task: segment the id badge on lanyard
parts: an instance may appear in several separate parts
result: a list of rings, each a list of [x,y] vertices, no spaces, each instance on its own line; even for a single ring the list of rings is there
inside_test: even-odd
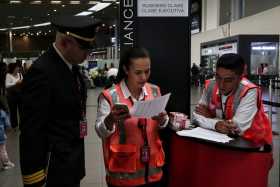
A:
[[[80,120],[80,138],[85,138],[83,137],[87,136],[87,121],[85,118],[84,120]]]
[[[143,147],[142,145],[140,152],[141,150],[141,162],[144,163],[148,163],[150,159],[150,147],[146,145],[144,145]]]

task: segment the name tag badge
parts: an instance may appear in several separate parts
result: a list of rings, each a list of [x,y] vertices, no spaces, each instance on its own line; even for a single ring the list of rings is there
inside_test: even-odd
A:
[[[80,122],[80,138],[85,138],[83,137],[87,136],[87,121],[85,120],[81,121]]]
[[[222,118],[222,110],[220,109],[216,109],[216,115],[218,118]]]
[[[148,146],[142,146],[141,149],[141,159],[142,163],[148,163],[150,159],[150,147]]]

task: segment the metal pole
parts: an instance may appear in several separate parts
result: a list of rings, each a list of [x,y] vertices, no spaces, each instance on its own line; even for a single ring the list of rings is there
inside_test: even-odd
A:
[[[269,113],[270,119],[272,122],[272,79],[270,79],[269,84],[269,96],[270,106]]]
[[[259,75],[258,78],[258,84],[261,88],[261,75]]]
[[[118,31],[117,24],[115,24],[115,38],[114,49],[115,53],[114,60],[114,65],[116,65],[118,57]]]
[[[243,9],[245,8],[243,6],[245,5],[243,1],[245,0],[231,0],[231,22],[235,21],[236,20],[240,19],[244,11]]]
[[[278,94],[279,83],[278,82],[280,79],[279,80],[278,76],[276,76],[274,86],[275,91],[274,92],[275,98],[276,96],[275,102],[279,103],[280,99],[279,95]]]
[[[14,52],[13,51],[13,42],[12,44],[13,37],[12,32],[13,31],[9,30],[9,45],[10,53]]]

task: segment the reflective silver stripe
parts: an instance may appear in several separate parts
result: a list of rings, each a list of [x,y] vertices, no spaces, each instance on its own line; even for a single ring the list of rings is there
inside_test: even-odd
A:
[[[109,177],[116,179],[135,179],[145,177],[145,169],[141,169],[137,171],[138,172],[132,173],[115,172],[108,172],[108,171],[106,172]],[[162,171],[161,168],[149,168],[149,172],[148,176],[150,176],[160,173]]]
[[[115,85],[113,85],[110,89],[109,87],[109,92],[112,98],[112,103],[115,104],[113,103],[118,103],[119,101],[119,97],[116,91]]]
[[[212,96],[213,89],[215,84],[215,81],[214,80],[210,80],[210,82],[206,90],[206,98],[207,104],[209,104],[211,100]]]
[[[234,95],[233,106],[233,115],[234,115],[239,105],[241,100],[240,95],[241,97],[241,93],[244,87],[245,86],[241,83],[240,82],[239,86]]]

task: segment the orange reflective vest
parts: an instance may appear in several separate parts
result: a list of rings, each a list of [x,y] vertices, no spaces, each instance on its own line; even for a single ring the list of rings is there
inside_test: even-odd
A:
[[[161,168],[164,164],[164,154],[161,141],[158,132],[158,122],[151,119],[145,119],[146,123],[146,132],[148,141],[150,148],[150,159],[146,169],[144,164],[140,161],[140,150],[144,143],[144,139],[142,129],[140,129],[138,123],[140,119],[135,117],[130,117],[130,118],[120,122],[115,126],[116,128],[115,132],[107,138],[103,139],[103,150],[105,166],[107,175],[106,176],[107,183],[117,186],[133,186],[142,185],[148,182],[155,182],[160,180],[162,176],[162,172]],[[130,108],[134,105],[129,98],[125,98],[122,92],[119,84],[117,84],[108,89],[104,90],[102,93],[105,98],[109,101],[111,108],[116,103],[124,103]],[[161,95],[158,87],[146,82],[145,87],[148,93],[145,97],[145,101]]]
[[[258,110],[254,117],[250,128],[245,131],[242,135],[242,137],[253,142],[257,144],[272,144],[272,132],[270,120],[264,112],[262,101],[261,92],[259,88],[244,77],[240,82],[239,86],[235,92],[235,93],[228,96],[226,101],[225,108],[225,119],[232,119],[235,113],[242,98],[246,95],[249,90],[254,88],[257,89],[257,104]],[[205,88],[206,98],[208,105],[209,110],[214,114],[216,114],[216,109],[221,109],[221,100],[219,94],[218,86],[214,80],[207,80],[205,84]]]

